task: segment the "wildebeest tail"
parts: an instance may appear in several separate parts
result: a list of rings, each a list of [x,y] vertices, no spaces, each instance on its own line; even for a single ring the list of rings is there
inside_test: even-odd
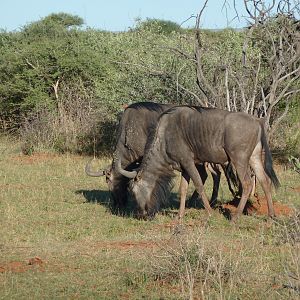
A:
[[[265,132],[263,125],[261,127],[262,131],[261,142],[262,142],[262,146],[264,150],[265,154],[264,167],[265,171],[271,180],[276,189],[277,188],[280,186],[280,183],[273,168],[273,165],[271,152],[269,148]]]

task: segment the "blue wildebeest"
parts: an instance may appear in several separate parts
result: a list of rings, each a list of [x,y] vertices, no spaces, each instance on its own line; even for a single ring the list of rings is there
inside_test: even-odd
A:
[[[262,124],[255,118],[245,113],[237,112],[229,112],[224,110],[205,108],[183,106],[172,108],[162,114],[158,120],[158,124],[150,142],[146,146],[144,157],[138,171],[133,171],[122,174],[135,179],[130,186],[131,192],[139,208],[140,216],[153,216],[159,208],[160,202],[164,200],[169,190],[174,170],[182,171],[183,185],[187,185],[191,177],[197,191],[203,200],[204,206],[210,214],[211,209],[208,199],[205,194],[202,181],[194,164],[206,162],[220,164],[231,163],[236,171],[242,187],[242,196],[236,213],[232,220],[237,218],[242,212],[251,191],[252,185],[250,173],[250,167],[252,168],[262,186],[267,199],[269,216],[274,217],[274,211],[271,193],[271,182],[278,188],[279,182],[273,169],[271,155]],[[265,159],[263,164],[262,158],[263,150]],[[124,172],[119,164],[119,171]],[[182,210],[179,215],[183,216]],[[184,209],[183,204],[180,209]]]
[[[161,104],[150,102],[142,102],[129,105],[124,111],[120,120],[117,135],[116,144],[113,156],[113,160],[111,166],[107,169],[96,171],[92,171],[90,161],[85,168],[86,174],[93,177],[106,176],[106,181],[110,190],[112,199],[112,206],[116,211],[123,210],[127,203],[127,190],[129,179],[118,172],[116,165],[119,161],[122,162],[122,168],[129,171],[136,169],[144,154],[144,150],[150,131],[156,126],[159,115],[166,110],[174,106],[171,104]]]
[[[126,177],[127,173],[137,168],[138,165],[141,161],[144,154],[144,151],[150,132],[154,131],[160,114],[176,105],[168,104],[161,104],[150,102],[141,102],[132,104],[127,107],[122,115],[118,129],[117,140],[113,157],[112,165],[109,168],[97,171],[93,171],[91,167],[91,162],[87,163],[85,170],[87,175],[96,177],[105,176],[112,196],[112,206],[114,210],[119,211],[123,210],[127,203],[127,189],[129,182],[129,178]],[[212,194],[212,202],[216,201],[219,185],[220,177],[220,173],[218,169],[214,167],[214,171],[211,171],[214,183],[214,188]],[[196,166],[203,182],[207,179],[207,174],[204,165],[202,164]],[[185,181],[180,190],[181,203],[185,203],[186,194]],[[116,167],[118,163],[121,164],[122,173]]]

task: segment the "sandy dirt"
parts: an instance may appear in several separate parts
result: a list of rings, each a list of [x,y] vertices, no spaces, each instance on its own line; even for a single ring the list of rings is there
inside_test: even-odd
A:
[[[250,215],[268,215],[268,210],[266,198],[264,196],[256,195],[254,201],[250,203],[249,200],[247,203],[244,210],[244,213]],[[278,202],[273,201],[274,208],[276,216],[288,216],[293,214],[293,209],[286,205]],[[229,210],[231,214],[235,213],[237,209],[237,207],[239,203],[239,199],[235,199],[223,205],[222,204],[222,208],[226,210]]]

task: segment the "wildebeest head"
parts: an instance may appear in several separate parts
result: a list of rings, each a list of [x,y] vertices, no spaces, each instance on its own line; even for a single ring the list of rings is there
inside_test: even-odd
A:
[[[154,168],[149,167],[145,164],[138,170],[133,171],[129,171],[123,170],[119,163],[118,171],[123,175],[132,180],[130,181],[129,190],[134,200],[137,205],[137,216],[140,218],[152,218],[159,209],[162,203],[166,202],[168,198],[172,183],[172,177],[174,174],[168,170],[157,170],[154,165]]]
[[[126,196],[127,190],[128,179],[123,177],[121,174],[116,171],[114,164],[114,162],[110,165],[103,169],[101,169],[97,171],[93,171],[92,168],[92,160],[86,164],[85,169],[86,174],[93,177],[100,177],[105,176],[106,182],[108,186],[108,188],[111,194],[112,202],[112,208],[118,210],[122,208],[123,209],[126,204],[127,198]]]

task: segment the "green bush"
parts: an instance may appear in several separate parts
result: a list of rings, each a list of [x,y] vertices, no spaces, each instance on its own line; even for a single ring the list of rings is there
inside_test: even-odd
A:
[[[160,34],[164,34],[168,35],[174,32],[178,32],[181,33],[184,31],[180,26],[180,25],[175,22],[167,20],[164,20],[152,18],[148,18],[144,21],[137,19],[137,23],[134,29],[132,30],[156,32]]]
[[[193,95],[201,95],[196,79],[195,63],[192,59],[194,54],[194,31],[184,30],[175,22],[153,19],[139,20],[134,28],[126,32],[115,33],[82,27],[83,21],[80,17],[61,13],[49,15],[45,18],[27,25],[17,32],[0,31],[0,129],[20,132],[23,140],[25,153],[41,148],[50,148],[58,151],[91,152],[91,144],[97,144],[97,152],[111,152],[114,142],[113,138],[118,116],[123,110],[124,105],[140,101],[151,101],[164,103],[199,104]],[[224,87],[224,73],[221,69],[226,65],[233,69],[237,76],[253,77],[253,70],[242,68],[241,61],[245,31],[239,32],[229,29],[215,32],[207,30],[201,31],[203,70],[206,77],[216,89]],[[260,48],[251,43],[248,48],[248,59],[255,61],[260,54]],[[289,134],[292,140],[285,143],[291,148],[297,148],[298,137]],[[86,116],[85,126],[80,126],[81,119],[77,115],[77,111]],[[220,103],[215,103],[218,107],[222,107],[222,98],[227,97],[220,92]],[[267,72],[262,72],[260,80],[268,78]],[[230,78],[229,88],[235,84]]]

